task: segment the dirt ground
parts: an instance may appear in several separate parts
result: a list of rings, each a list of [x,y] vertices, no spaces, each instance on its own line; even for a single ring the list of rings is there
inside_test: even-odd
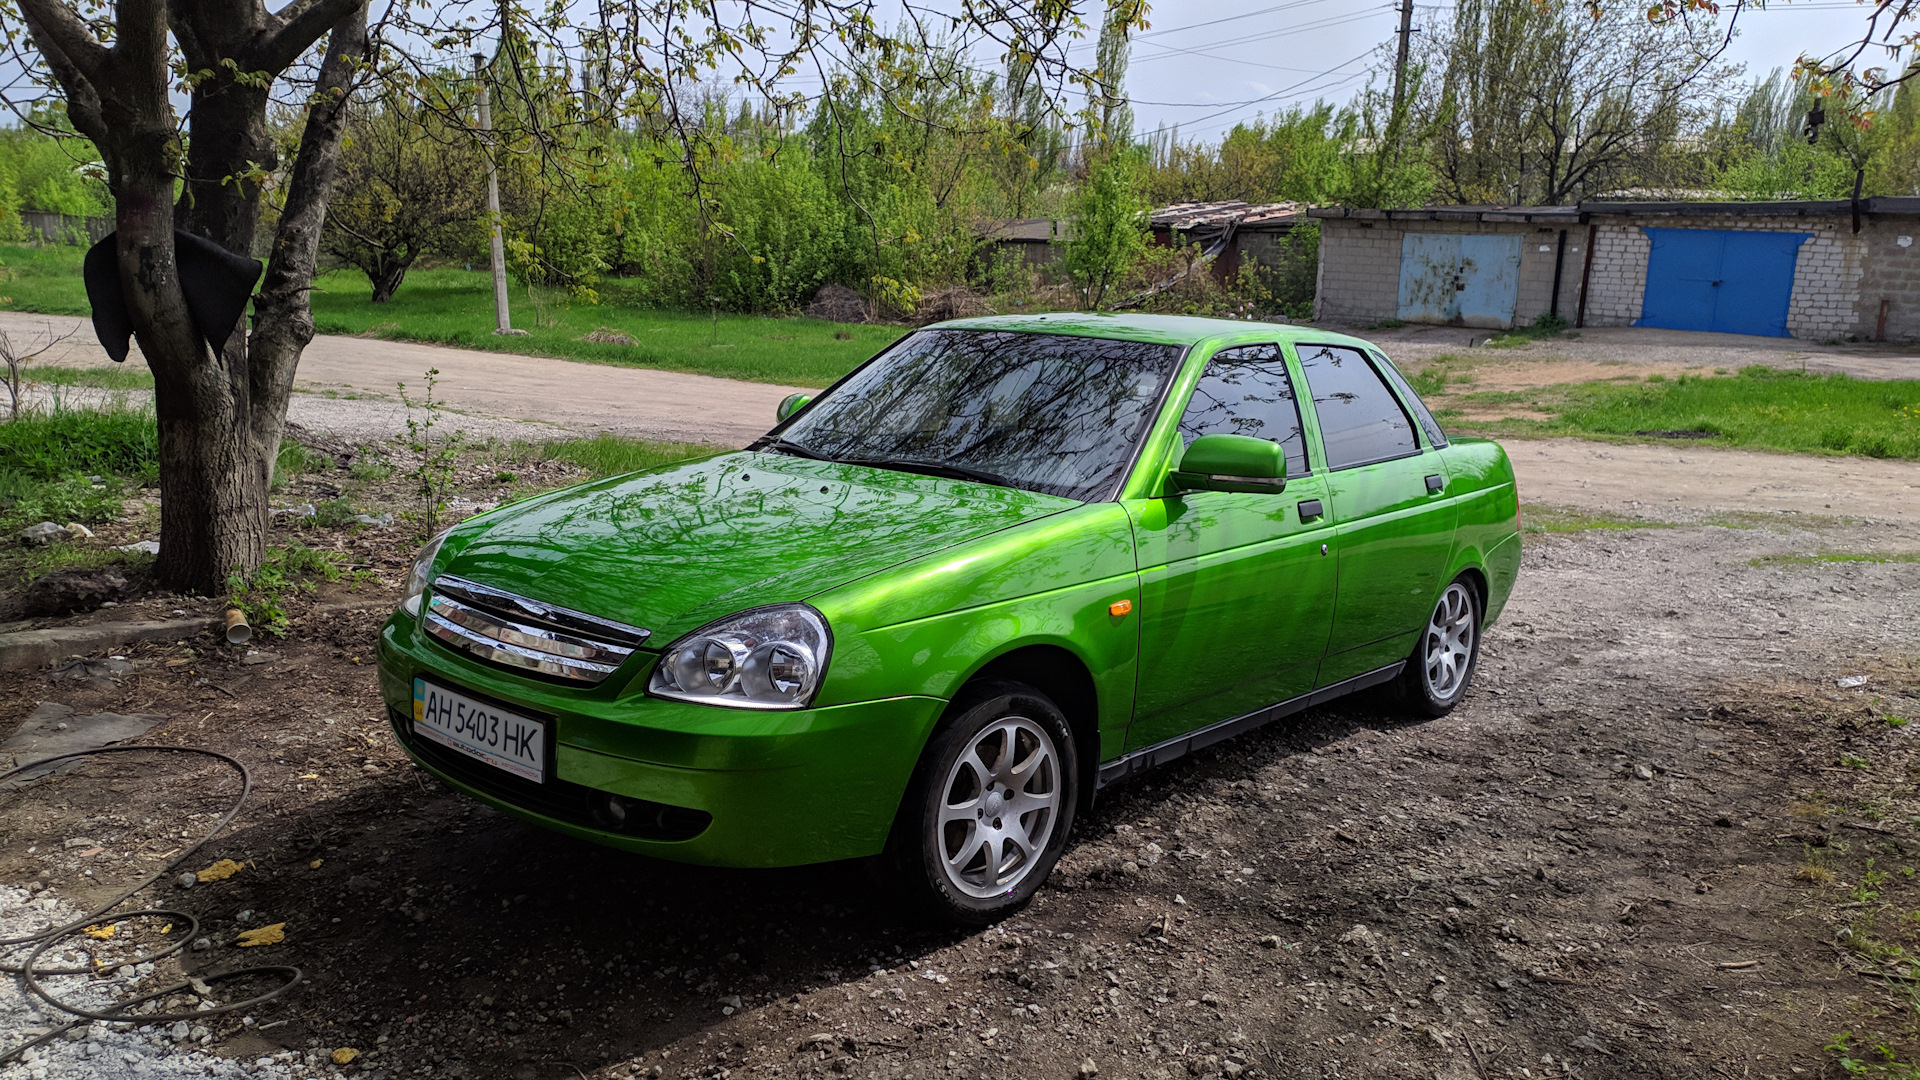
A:
[[[246,862],[229,880],[157,890],[151,901],[194,911],[211,948],[185,954],[196,972],[250,963],[298,964],[309,980],[285,999],[211,1024],[219,1051],[245,1061],[280,1049],[358,1049],[350,1076],[754,1078],[1271,1077],[1836,1077],[1840,1032],[1856,1047],[1920,1048],[1905,990],[1919,898],[1915,736],[1920,709],[1920,565],[1910,516],[1871,522],[1759,513],[1714,525],[1650,499],[1637,515],[1669,526],[1531,535],[1515,598],[1487,637],[1475,689],[1451,717],[1413,724],[1373,697],[1317,709],[1103,793],[1050,884],[1027,911],[981,934],[932,929],[906,916],[860,863],[763,873],[662,864],[549,835],[448,792],[408,764],[388,734],[369,661],[381,610],[317,612],[324,603],[391,603],[407,547],[377,539],[354,551],[375,579],[298,600],[287,637],[234,649],[206,637],[129,649],[125,673],[0,675],[0,737],[44,700],[78,710],[166,715],[147,741],[216,748],[248,763],[256,785],[234,825],[195,859]],[[83,902],[163,859],[216,811],[221,786],[192,801],[125,765],[61,777],[58,798],[0,792],[0,880]],[[285,922],[283,943],[239,951],[241,929]]]
[[[1392,328],[1346,325],[1338,328],[1376,342],[1397,361],[1415,366],[1443,355],[1470,356],[1480,360],[1516,366],[1551,363],[1571,373],[1585,366],[1611,374],[1581,374],[1553,379],[1557,383],[1632,374],[1703,372],[1760,365],[1875,379],[1920,379],[1920,348],[1913,343],[1817,341],[1631,327],[1582,328],[1559,337],[1489,348],[1486,342],[1500,337],[1502,332],[1409,324]],[[1539,382],[1485,388],[1516,389]]]

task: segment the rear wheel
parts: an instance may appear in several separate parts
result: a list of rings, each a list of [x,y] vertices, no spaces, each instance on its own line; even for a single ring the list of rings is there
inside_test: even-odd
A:
[[[1402,675],[1402,694],[1414,712],[1431,717],[1443,716],[1452,710],[1465,695],[1477,662],[1482,613],[1479,597],[1471,582],[1461,577],[1450,584],[1433,610]]]
[[[891,859],[906,888],[946,921],[983,926],[1021,908],[1042,884],[1064,848],[1078,794],[1076,743],[1063,714],[1045,695],[1021,683],[997,682],[975,687],[967,705],[935,734],[920,762],[889,846]]]

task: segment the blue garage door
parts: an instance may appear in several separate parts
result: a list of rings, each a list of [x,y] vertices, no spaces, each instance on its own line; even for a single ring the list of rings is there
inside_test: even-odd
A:
[[[1481,235],[1408,233],[1403,238],[1397,317],[1407,321],[1505,329],[1513,326],[1521,252],[1520,235]]]
[[[1751,231],[1647,228],[1651,241],[1642,313],[1638,326],[1787,337],[1786,325],[1798,250],[1813,234]]]

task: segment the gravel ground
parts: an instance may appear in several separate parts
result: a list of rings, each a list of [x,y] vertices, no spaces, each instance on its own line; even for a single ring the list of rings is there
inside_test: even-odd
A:
[[[260,1027],[214,1022],[212,1050],[235,1060],[352,1046],[366,1053],[338,1075],[709,1080],[1271,1077],[1795,1077],[1828,1073],[1840,1030],[1911,1050],[1913,1017],[1888,1007],[1856,942],[1875,932],[1911,944],[1920,887],[1893,870],[1920,861],[1920,802],[1906,778],[1919,764],[1920,711],[1920,563],[1814,560],[1811,555],[1913,551],[1910,530],[1772,519],[1737,527],[1694,524],[1530,538],[1519,586],[1503,620],[1487,636],[1475,690],[1451,717],[1413,724],[1372,696],[1317,709],[1107,791],[1032,907],[991,931],[961,934],[917,923],[857,864],[747,873],[659,864],[549,835],[444,790],[410,768],[385,731],[366,653],[379,613],[296,613],[288,638],[245,655],[204,641],[140,646],[127,677],[53,684],[37,673],[0,678],[0,700],[169,714],[149,739],[222,748],[250,762],[258,786],[234,828],[202,853],[249,863],[235,878],[159,898],[198,911],[215,943],[230,940],[242,908],[288,929],[258,960],[301,964],[312,981],[259,1015]],[[92,880],[22,853],[16,824],[0,824],[0,881],[46,880],[56,895],[84,895]],[[36,834],[72,835],[52,807]]]
[[[287,1049],[249,1060],[236,1060],[205,1048],[214,1041],[209,1029],[182,1021],[165,1028],[133,1028],[127,1024],[88,1023],[27,1052],[21,1060],[0,1068],[0,1080],[118,1080],[134,1076],[166,1080],[212,1077],[253,1077],[262,1080],[293,1080],[317,1073],[303,1055]],[[19,978],[0,979],[0,1054],[73,1018],[30,993]],[[24,888],[0,884],[0,938],[22,936],[78,918],[83,912],[51,895],[36,896]],[[75,975],[48,978],[42,982],[56,997],[82,1007],[104,1012],[116,1000],[110,984]],[[154,973],[155,964],[141,964],[131,978],[141,981]],[[43,964],[81,958],[55,951]],[[10,958],[16,961],[24,954],[15,950]]]

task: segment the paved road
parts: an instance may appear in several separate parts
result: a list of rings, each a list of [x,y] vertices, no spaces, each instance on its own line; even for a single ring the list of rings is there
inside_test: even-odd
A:
[[[369,412],[398,416],[396,384],[406,382],[410,396],[420,392],[428,368],[440,370],[435,394],[454,409],[479,416],[534,422],[576,431],[610,431],[650,438],[740,446],[771,428],[778,402],[798,388],[649,369],[620,367],[402,342],[325,335],[314,338],[301,360],[296,388],[311,394],[372,395],[390,400],[385,409],[339,409],[311,400],[297,401],[293,418],[352,435],[369,435],[353,418]],[[40,361],[65,366],[110,366],[86,319],[0,312],[0,328],[22,349],[52,333],[72,333]],[[127,363],[144,363],[136,351]]]
[[[314,429],[366,440],[390,436],[405,427],[394,384],[403,381],[416,388],[428,367],[441,370],[440,395],[470,417],[460,422],[473,435],[539,439],[570,432],[608,430],[636,436],[741,446],[767,431],[778,402],[795,388],[638,368],[627,368],[379,340],[323,336],[315,339],[302,361],[293,418]],[[1616,445],[1570,439],[1506,441],[1525,501],[1681,521],[1748,513],[1844,517],[1920,526],[1920,464],[1857,458],[1823,458],[1688,446]],[[57,332],[79,329],[43,361],[71,366],[109,364],[83,320],[0,312],[0,328],[20,344],[52,326]],[[1791,356],[1779,342],[1711,334],[1703,345],[1667,342],[1654,330],[1644,353],[1701,348],[1720,355],[1754,340],[1746,356]],[[1620,358],[1643,361],[1632,335],[1608,335]],[[1867,358],[1897,364],[1890,353]]]

